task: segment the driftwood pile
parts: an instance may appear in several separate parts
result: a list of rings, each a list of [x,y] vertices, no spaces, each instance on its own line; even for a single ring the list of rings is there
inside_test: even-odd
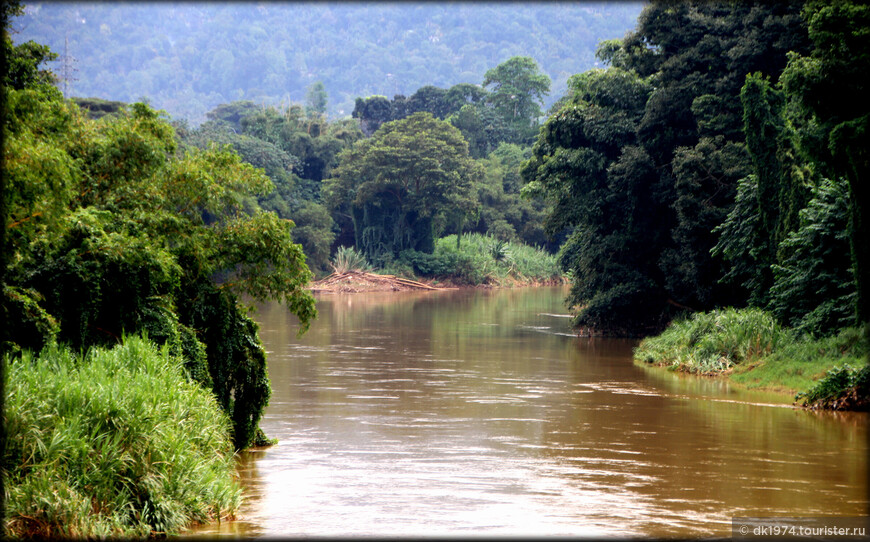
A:
[[[441,289],[420,282],[391,275],[381,275],[355,270],[341,273],[335,272],[320,280],[312,283],[310,290],[315,291],[331,291],[348,292],[371,291],[395,291],[412,289],[435,290]]]

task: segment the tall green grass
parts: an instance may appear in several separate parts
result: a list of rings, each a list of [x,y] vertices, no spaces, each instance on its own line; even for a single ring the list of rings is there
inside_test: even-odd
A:
[[[660,335],[644,339],[634,351],[635,359],[642,362],[667,366],[672,369],[703,374],[728,373],[731,380],[747,388],[791,393],[806,392],[816,386],[832,371],[840,375],[838,368],[845,366],[861,368],[867,365],[868,345],[863,331],[856,328],[847,328],[835,336],[816,339],[806,335],[799,335],[789,328],[780,325],[770,313],[754,308],[736,310],[730,308],[706,313],[697,313],[686,319],[674,322]],[[832,397],[830,391],[835,383],[847,380],[832,378],[831,382],[810,397]]]
[[[794,337],[790,330],[779,325],[770,313],[757,309],[740,309],[727,308],[704,313],[695,313],[690,318],[674,322],[660,335],[644,339],[634,351],[635,359],[651,363],[666,365],[691,372],[704,373],[724,371],[738,364],[761,357],[793,341]]]
[[[413,251],[404,251],[400,259],[420,275],[449,280],[460,284],[477,285],[484,284],[507,285],[521,283],[550,282],[562,280],[562,273],[555,256],[543,250],[520,243],[502,241],[490,236],[475,233],[462,235],[458,241],[455,234],[438,239],[432,254],[425,254]]]
[[[68,537],[142,536],[177,533],[192,522],[206,522],[233,514],[240,502],[241,491],[234,474],[233,448],[229,436],[229,422],[210,393],[185,377],[180,361],[144,338],[126,337],[122,344],[110,350],[96,348],[81,356],[53,344],[37,355],[28,352],[8,361],[6,412],[7,443],[2,465],[5,473],[6,529],[10,536]]]

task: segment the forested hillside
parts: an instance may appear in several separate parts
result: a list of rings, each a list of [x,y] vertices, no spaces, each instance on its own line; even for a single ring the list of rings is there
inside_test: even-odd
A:
[[[147,97],[153,106],[198,125],[210,108],[239,99],[270,104],[302,102],[313,83],[322,82],[329,97],[328,112],[333,116],[349,116],[358,96],[408,94],[425,85],[445,87],[464,82],[479,83],[487,70],[513,56],[532,56],[554,83],[547,106],[564,92],[568,76],[595,66],[594,52],[600,40],[620,38],[635,25],[642,3],[454,3],[152,3],[27,3],[25,15],[14,21],[15,43],[31,40],[47,45],[62,57],[48,67],[66,80],[67,96],[93,97],[130,102]]]

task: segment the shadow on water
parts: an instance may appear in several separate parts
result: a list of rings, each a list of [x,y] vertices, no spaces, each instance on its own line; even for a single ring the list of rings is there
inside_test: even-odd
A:
[[[268,353],[273,395],[261,426],[279,445],[244,454],[238,467],[247,497],[238,521],[198,530],[197,534],[312,536],[564,535],[571,536],[729,536],[732,516],[867,515],[867,415],[823,414],[792,409],[786,396],[742,392],[719,380],[692,378],[635,365],[630,356],[636,341],[573,336],[563,302],[565,288],[325,295],[318,298],[319,317],[305,337],[296,338],[296,319],[279,305],[264,304],[256,315]]]

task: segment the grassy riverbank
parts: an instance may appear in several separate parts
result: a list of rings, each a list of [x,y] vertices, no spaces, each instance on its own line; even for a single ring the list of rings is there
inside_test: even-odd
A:
[[[147,340],[127,336],[124,343],[110,350],[95,347],[81,356],[59,346],[49,346],[38,355],[26,352],[7,361],[6,404],[7,447],[3,456],[6,510],[6,534],[13,537],[135,537],[177,533],[187,525],[231,516],[240,504],[241,490],[235,478],[229,421],[210,393],[186,377],[179,361]]]
[[[696,313],[690,318],[674,322],[660,335],[644,339],[635,350],[635,359],[639,362],[666,367],[670,369],[705,375],[721,375],[746,388],[797,394],[796,398],[808,406],[827,408],[865,408],[869,389],[868,342],[863,330],[850,327],[831,337],[817,338],[797,335],[794,331],[778,324],[771,314],[757,309],[725,309],[703,313]]]

